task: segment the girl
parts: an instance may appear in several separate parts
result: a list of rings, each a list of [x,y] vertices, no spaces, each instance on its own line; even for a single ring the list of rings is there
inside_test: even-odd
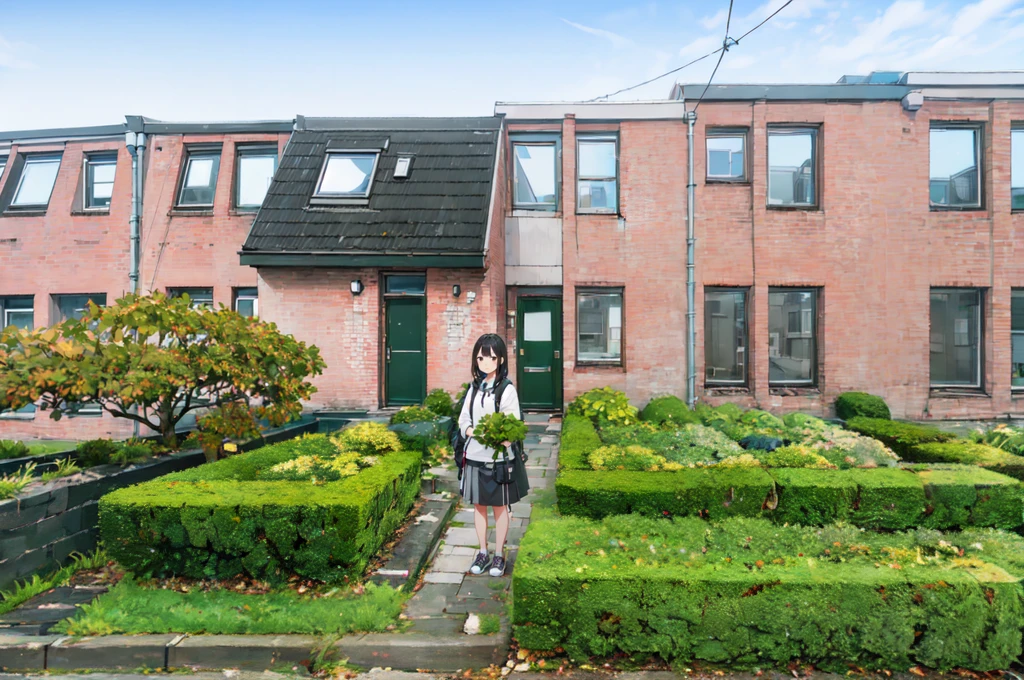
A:
[[[527,493],[528,485],[522,460],[516,460],[515,448],[505,441],[505,451],[498,455],[498,462],[503,461],[506,454],[509,460],[515,462],[517,473],[510,484],[499,484],[494,477],[495,460],[493,451],[472,438],[474,428],[484,416],[499,411],[519,419],[522,417],[517,392],[508,379],[507,348],[501,337],[495,334],[487,334],[480,337],[475,344],[471,369],[473,381],[464,401],[459,420],[460,429],[467,439],[465,449],[465,464],[460,489],[465,502],[473,504],[475,509],[474,520],[480,547],[480,551],[470,569],[472,574],[481,574],[490,566],[489,575],[496,577],[503,575],[505,569],[504,546],[508,531],[511,506]],[[496,551],[492,561],[487,549],[487,507],[493,507],[496,529]],[[500,404],[495,405],[495,394],[500,394]]]

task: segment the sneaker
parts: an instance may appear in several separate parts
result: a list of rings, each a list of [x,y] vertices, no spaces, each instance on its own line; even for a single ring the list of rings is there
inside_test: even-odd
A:
[[[475,575],[479,575],[483,573],[490,563],[490,555],[486,552],[479,552],[469,571]]]
[[[496,555],[489,571],[490,576],[497,577],[504,575],[505,565],[505,558],[499,555]]]

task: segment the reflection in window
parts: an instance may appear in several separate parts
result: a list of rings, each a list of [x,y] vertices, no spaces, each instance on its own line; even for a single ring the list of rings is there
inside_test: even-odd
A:
[[[816,170],[815,165],[816,129],[769,128],[768,133],[768,161],[769,169],[768,206],[814,206],[816,202]]]
[[[11,326],[24,330],[30,330],[34,328],[34,309],[33,296],[13,296],[0,298],[0,319],[2,319],[2,329]]]
[[[587,291],[577,293],[577,305],[578,363],[622,363],[622,336],[623,326],[622,303],[622,292]]]
[[[816,380],[816,318],[817,295],[816,290],[770,289],[769,297],[769,384],[814,384]]]
[[[179,206],[213,206],[220,159],[220,151],[212,152],[189,152],[184,173],[184,177],[178,202]]]
[[[616,140],[609,138],[592,138],[580,137],[578,141],[578,208],[584,211],[613,212],[617,211],[617,177]]]
[[[705,342],[706,383],[741,384],[746,382],[746,355],[747,339],[746,316],[746,290],[709,290],[705,292],[705,321],[704,326]]]
[[[96,209],[109,208],[111,201],[116,168],[116,154],[100,155],[87,157],[85,163],[85,189],[84,193],[85,209]]]
[[[81,319],[88,313],[90,301],[101,307],[106,306],[106,294],[90,294],[88,295],[55,295],[54,298],[57,309],[58,320],[63,321],[69,319]]]
[[[316,196],[343,197],[352,197],[359,198],[369,196],[377,154],[373,153],[328,153],[322,175],[316,191]]]
[[[1012,130],[1011,137],[1011,192],[1012,210],[1024,210],[1024,129]]]
[[[250,317],[258,317],[258,289],[254,287],[252,288],[238,288],[235,293],[234,310],[243,316]]]
[[[1011,385],[1015,389],[1024,389],[1024,290],[1013,290],[1012,295],[1011,311],[1012,375]]]
[[[930,327],[930,373],[932,386],[967,386],[980,387],[981,290],[976,289],[932,289],[931,294]]]
[[[720,134],[709,135],[706,141],[707,147],[707,179],[719,179],[740,180],[745,179],[745,136],[741,134],[730,135]]]
[[[978,165],[978,148],[980,128],[934,128],[930,130],[930,156],[929,189],[930,203],[935,206],[952,207],[980,207],[980,181]]]
[[[236,192],[236,207],[246,209],[255,209],[260,207],[273,178],[277,163],[277,148],[263,149],[240,148],[238,162],[238,176]]]
[[[554,210],[556,206],[556,145],[552,143],[513,143],[514,159],[514,207]]]
[[[26,157],[12,205],[18,207],[44,207],[48,205],[58,172],[61,160],[61,156]]]
[[[213,301],[212,288],[172,288],[168,289],[168,295],[173,298],[188,294],[190,301],[190,306],[192,309],[213,308]]]

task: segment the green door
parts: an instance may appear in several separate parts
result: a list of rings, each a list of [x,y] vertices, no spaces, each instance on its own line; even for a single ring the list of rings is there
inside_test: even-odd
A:
[[[421,404],[426,395],[426,336],[425,299],[421,297],[385,298],[386,314],[385,360],[385,404],[389,406]]]
[[[522,408],[546,410],[560,409],[562,405],[562,323],[561,298],[520,297],[517,302],[517,388]]]

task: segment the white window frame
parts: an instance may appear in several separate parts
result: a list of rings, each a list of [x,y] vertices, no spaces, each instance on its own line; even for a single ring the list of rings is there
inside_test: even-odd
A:
[[[18,308],[12,309],[7,306],[7,304],[4,304],[3,309],[3,324],[0,330],[11,325],[9,317],[11,313],[22,313],[31,312],[33,316],[33,325],[35,325],[34,316],[35,316],[34,303],[34,298],[33,301],[32,306],[28,308]],[[10,296],[4,299],[9,299],[12,297],[29,297],[27,296]]]
[[[215,149],[197,148],[195,149],[186,149],[185,166],[181,175],[175,207],[186,210],[195,209],[213,209],[216,199],[216,191],[219,178],[219,172],[221,163],[222,149]],[[187,186],[188,178],[193,160],[213,158],[215,166],[211,173],[211,177],[213,194],[210,203],[183,203],[182,198]]]
[[[560,200],[560,192],[559,179],[560,143],[557,139],[543,140],[530,138],[522,139],[513,138],[511,139],[512,155],[512,171],[513,175],[512,196],[513,210],[552,212],[557,212]],[[552,167],[554,187],[554,201],[550,203],[529,203],[517,201],[517,189],[519,181],[519,175],[516,148],[521,147],[548,147],[552,148],[553,160]]]
[[[183,287],[174,287],[168,288],[168,297],[173,298],[181,297],[182,295],[187,293],[190,298],[190,307],[193,309],[199,309],[206,308],[212,310],[214,309],[214,291],[213,287],[195,286],[187,286]],[[206,299],[202,298],[204,304],[197,304],[197,298],[191,293],[198,290],[210,290],[209,305],[205,304]]]
[[[236,291],[233,303],[233,311],[238,312],[238,302],[242,300],[251,300],[253,303],[253,318],[259,318],[259,311],[258,307],[259,299],[258,293],[255,295],[241,294]]]
[[[381,154],[381,149],[346,149],[344,150],[329,150],[325,152],[325,156],[315,188],[313,197],[339,200],[350,199],[361,201],[367,201],[372,191]],[[340,157],[367,156],[373,155],[374,159],[365,193],[342,192],[322,192],[322,186],[328,166],[333,157]]]
[[[113,185],[116,180],[117,157],[116,152],[109,153],[97,152],[98,153],[88,154],[83,158],[82,210],[89,212],[108,212],[113,202],[111,197],[111,204],[104,206],[90,206],[90,167],[93,165],[113,165],[115,169],[115,176],[111,183]]]
[[[11,207],[19,209],[46,209],[52,197],[52,193],[59,175],[60,167],[62,160],[62,155],[46,154],[40,154],[32,156],[26,156],[19,175],[18,183],[11,202]],[[24,180],[26,176],[26,168],[32,164],[49,163],[52,162],[57,162],[57,173],[54,177],[54,182],[51,186],[46,203],[25,203],[19,204],[17,200],[23,185]]]
[[[1024,126],[1017,125],[1011,128],[1011,210],[1015,212],[1023,212],[1024,208],[1013,209],[1013,190],[1017,189],[1024,192],[1024,176],[1018,177],[1014,177],[1012,173],[1013,159],[1016,154],[1020,156],[1020,166],[1024,166]],[[1014,180],[1020,185],[1015,185]],[[1020,174],[1024,175],[1024,171]],[[0,170],[1,175],[3,170]]]
[[[743,129],[723,128],[715,128],[708,131],[705,138],[706,162],[706,179],[718,182],[728,182],[743,183],[748,181],[747,130]],[[712,174],[710,155],[712,150],[708,147],[707,142],[712,139],[727,139],[729,138],[737,138],[742,139],[743,171],[740,176]],[[730,168],[732,167],[730,155]]]
[[[581,134],[576,137],[576,208],[577,214],[618,214],[620,209],[620,191],[619,168],[620,158],[619,139],[617,135],[601,134]],[[604,144],[610,143],[614,146],[615,173],[612,177],[598,176],[583,176],[580,171],[580,147],[587,143]],[[580,186],[582,182],[614,182],[615,188],[615,208],[604,208],[582,207]]]
[[[244,204],[240,203],[242,175],[242,160],[248,158],[257,158],[272,157],[274,161],[274,169],[271,175],[271,183],[280,162],[278,149],[276,145],[239,145],[236,151],[236,163],[234,199],[234,208],[241,211],[257,211],[263,203],[257,204]]]

